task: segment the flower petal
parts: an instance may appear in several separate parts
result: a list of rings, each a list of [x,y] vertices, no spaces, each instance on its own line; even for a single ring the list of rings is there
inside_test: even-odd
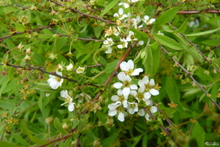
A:
[[[154,113],[158,111],[156,110],[158,110],[156,106],[152,106],[150,109],[151,113]]]
[[[114,87],[117,89],[121,88],[123,85],[122,83],[118,82],[116,83],[114,83],[113,86]]]
[[[151,89],[150,92],[153,96],[159,95],[159,91],[155,89]]]
[[[134,62],[131,60],[128,61],[129,69],[134,69]]]
[[[128,65],[124,60],[120,65],[120,69],[123,71],[128,71],[129,69]]]
[[[151,96],[152,95],[148,92],[145,92],[144,95],[144,97],[146,100],[150,98]]]
[[[118,116],[118,120],[122,122],[124,122],[124,115],[121,111]]]
[[[143,69],[142,68],[138,68],[134,70],[131,75],[134,76],[140,75],[138,74],[141,72],[143,72]]]
[[[75,103],[70,102],[68,106],[68,109],[70,112],[74,111],[74,105]]]
[[[130,88],[134,90],[137,90],[138,88],[136,84],[132,84],[131,86],[130,84]]]
[[[125,87],[122,92],[125,97],[127,97],[130,93],[130,89],[131,88]]]
[[[118,101],[119,97],[117,95],[113,95],[111,98],[112,101]]]
[[[115,110],[109,110],[108,113],[109,116],[115,116],[117,114],[117,110],[113,109]]]
[[[144,116],[145,112],[143,109],[140,109],[138,112],[139,117],[140,116]]]

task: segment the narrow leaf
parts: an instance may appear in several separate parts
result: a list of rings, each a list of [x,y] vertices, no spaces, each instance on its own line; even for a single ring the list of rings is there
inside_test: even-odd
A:
[[[103,16],[111,9],[117,4],[119,0],[113,0],[112,2],[107,5],[109,6],[106,6],[106,7],[100,15],[102,17]]]
[[[159,26],[165,24],[172,20],[176,15],[179,9],[180,8],[177,7],[170,9],[162,14],[158,19],[157,18],[156,25]]]
[[[57,130],[65,134],[67,132],[62,128],[62,124],[58,118],[56,117],[54,120],[54,125]]]
[[[180,96],[179,91],[177,87],[176,81],[171,77],[168,77],[167,75],[166,82],[166,91],[168,96],[170,100],[171,101],[177,104],[178,103],[179,103]]]
[[[154,34],[153,36],[154,36],[156,40],[158,40],[161,44],[171,48],[171,49],[178,50],[182,50],[182,48],[180,44],[173,39],[163,35]]]
[[[105,71],[107,73],[111,73],[115,68],[118,62],[118,60],[115,60],[113,61],[106,66]]]
[[[196,36],[200,36],[204,35],[211,34],[220,30],[220,28],[218,28],[216,29],[207,31],[201,32],[190,34],[185,34],[185,36],[189,37]]]

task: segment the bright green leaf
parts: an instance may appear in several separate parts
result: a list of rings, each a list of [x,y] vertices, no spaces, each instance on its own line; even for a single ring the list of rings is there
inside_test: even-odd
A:
[[[169,10],[165,12],[160,16],[159,17],[156,21],[156,25],[159,26],[167,23],[171,21],[176,15],[179,10],[179,8],[177,7],[173,7],[175,8],[169,9]]]
[[[105,71],[106,73],[110,73],[113,72],[113,71],[118,63],[118,60],[115,60],[110,63],[105,67]]]
[[[54,120],[54,127],[59,131],[65,134],[67,132],[62,128],[62,124],[58,118],[56,117]]]
[[[182,50],[182,48],[180,44],[173,39],[163,35],[154,34],[153,36],[154,36],[156,40],[158,40],[161,44],[171,48],[175,50]]]
[[[200,36],[205,35],[211,34],[220,30],[220,28],[218,28],[216,29],[207,31],[195,33],[189,34],[185,34],[185,36],[190,37]]]
[[[112,2],[107,5],[100,15],[102,17],[103,16],[111,9],[117,4],[119,0],[113,0]]]

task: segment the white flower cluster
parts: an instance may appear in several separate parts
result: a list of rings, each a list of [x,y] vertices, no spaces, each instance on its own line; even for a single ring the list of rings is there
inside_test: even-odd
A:
[[[68,105],[68,109],[70,112],[74,111],[74,107],[75,103],[73,103],[73,101],[72,97],[70,97],[67,90],[63,90],[60,92],[60,96],[64,98],[65,98],[65,101],[62,105],[61,103],[61,106],[66,105]],[[54,75],[49,75],[49,79],[47,81],[49,85],[52,89],[56,89],[61,86],[62,86],[63,80],[64,82],[64,79]],[[85,98],[87,101],[92,98],[87,94],[83,93],[82,93],[78,95],[74,98],[78,98],[78,102],[81,103]],[[76,73],[78,74],[82,74],[84,72],[85,68],[86,67],[79,67],[76,69]],[[73,66],[71,62],[70,64],[66,66],[66,70],[69,71],[73,70]],[[62,76],[62,72],[58,71],[56,71],[56,74],[60,76]],[[47,97],[50,96],[50,93],[47,93],[46,95]],[[61,65],[59,65],[59,69],[63,69]]]
[[[126,25],[129,24],[132,26],[129,26],[132,27],[136,29],[140,28],[144,28],[143,27],[142,21],[143,22],[147,25],[150,25],[155,22],[155,19],[153,18],[149,19],[151,18],[147,15],[146,15],[141,19],[142,18],[138,15],[137,14],[136,18],[132,18],[132,16],[130,12],[126,13],[125,12],[126,9],[130,7],[130,4],[133,4],[139,1],[137,0],[128,0],[127,3],[120,3],[117,5],[125,7],[123,8],[119,8],[118,12],[113,15],[117,20],[118,27],[112,27],[108,28],[105,32],[105,37],[108,37],[103,42],[103,46],[106,50],[105,53],[107,54],[111,54],[112,52],[112,47],[115,43],[111,37],[108,36],[114,35],[115,36],[119,36],[119,34],[123,34],[123,36],[128,36],[126,37],[120,37],[120,42],[116,44],[118,49],[120,49],[127,48],[129,43],[130,42],[134,41],[138,41],[138,44],[136,45],[143,45],[144,43],[144,41],[139,41],[135,36],[134,32],[132,31],[127,30],[130,27],[128,26]],[[120,24],[127,24],[123,26]]]
[[[152,113],[158,112],[157,111],[157,107],[153,106],[153,101],[152,103],[151,97],[154,96],[159,95],[158,86],[155,85],[154,79],[149,79],[149,77],[144,75],[143,79],[139,80],[137,85],[133,83],[132,78],[134,78],[130,76],[138,76],[144,70],[141,68],[134,68],[134,63],[131,59],[127,62],[123,61],[120,65],[120,69],[122,70],[117,76],[117,77],[120,82],[117,82],[113,84],[114,88],[118,89],[117,93],[118,94],[111,97],[112,103],[108,105],[108,110],[109,108],[108,115],[111,116],[117,116],[118,120],[122,122],[124,121],[127,115],[131,115],[136,113],[140,116],[145,116],[146,120],[150,120],[150,118],[149,114],[144,111],[144,108],[149,108],[151,112]]]

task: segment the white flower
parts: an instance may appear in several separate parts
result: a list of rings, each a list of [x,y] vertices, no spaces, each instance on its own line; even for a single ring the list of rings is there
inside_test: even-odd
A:
[[[48,83],[52,89],[56,89],[60,86],[62,85],[63,81],[63,79],[53,75],[49,75],[50,78],[47,80]],[[56,74],[62,76],[62,73],[58,71],[56,71]]]
[[[199,21],[200,20],[196,19],[195,20],[190,22],[189,27],[193,28],[191,27],[196,28],[199,26]]]
[[[113,38],[107,38],[107,39],[103,41],[103,44],[107,46],[112,46],[114,43],[112,39]]]
[[[138,83],[142,92],[143,88],[144,89],[148,92],[150,92],[147,94],[150,94],[154,96],[158,95],[159,93],[159,91],[153,87],[155,87],[155,84],[154,79],[151,79],[150,82],[148,76],[145,76],[143,79],[138,81]]]
[[[129,33],[126,39],[128,41],[137,41],[137,38],[135,38],[134,33],[135,32],[129,31]]]
[[[114,116],[118,114],[118,117],[117,117],[119,121],[123,122],[124,121],[125,113],[118,111],[117,108],[121,106],[121,102],[117,101],[116,103],[112,103],[108,105],[108,110],[109,108],[108,115],[110,116]]]
[[[61,106],[67,104],[68,104],[68,109],[70,112],[74,111],[74,104],[76,104],[72,102],[72,98],[68,95],[68,91],[66,90],[62,90],[60,94],[61,96],[61,97],[65,98],[65,101],[62,105],[61,103]]]
[[[131,60],[130,60],[127,62],[123,61],[120,65],[120,69],[126,73],[128,75],[135,76],[139,75],[140,72],[143,72],[143,69],[142,68],[138,68],[134,69],[134,62]]]
[[[121,44],[120,44],[116,47],[120,48],[118,49],[127,48],[128,44],[127,40],[123,38],[120,38]]]
[[[71,63],[67,66],[66,67],[67,71],[71,71],[73,68],[73,64]]]
[[[119,8],[119,10],[117,14],[116,12],[113,16],[113,17],[117,17],[120,21],[121,20],[125,18],[129,16],[125,14],[124,13],[124,12],[122,8]]]
[[[142,40],[140,41],[138,41],[137,46],[145,44],[144,43],[144,41]]]
[[[128,102],[128,108],[127,109],[130,114],[135,114],[133,113],[138,112],[138,104],[135,102]]]
[[[163,35],[165,34],[159,31],[158,32],[157,34],[159,35]]]
[[[140,0],[127,0],[131,3],[135,3],[139,1]]]
[[[85,69],[85,67],[80,67],[80,66],[76,69],[76,73],[79,74],[83,73]]]
[[[118,4],[119,6],[122,5],[126,8],[130,7],[129,6],[129,4],[127,3],[120,3]]]
[[[145,15],[143,21],[148,25],[150,25],[156,21],[156,19],[155,18],[149,19],[149,16],[147,15]]]
[[[118,82],[113,84],[113,86],[117,89],[123,88],[122,93],[126,98],[130,93],[131,90],[135,90],[137,89],[137,85],[133,84],[131,84],[131,80],[133,80],[127,75],[123,72],[120,72],[118,75],[118,79],[124,83]]]
[[[111,54],[112,52],[112,48],[108,46],[106,46],[107,50],[104,52],[107,54]]]
[[[132,19],[132,23],[133,27],[137,29],[138,28],[144,27],[142,26],[144,25],[139,25],[138,27],[138,25],[141,21],[141,19],[139,15],[137,15],[136,18],[132,18],[131,21]]]
[[[45,96],[48,97],[50,96],[50,93],[46,93]]]
[[[91,96],[85,93],[81,93],[79,94],[74,98],[78,98],[79,103],[82,103],[84,99],[85,100],[87,101],[91,100]]]
[[[123,94],[123,92],[120,88],[117,92],[117,95],[113,95],[111,98],[112,101],[116,102],[120,101],[118,102],[122,102],[121,103],[125,109],[126,108],[128,107],[128,102],[127,101],[128,97],[125,97]]]

